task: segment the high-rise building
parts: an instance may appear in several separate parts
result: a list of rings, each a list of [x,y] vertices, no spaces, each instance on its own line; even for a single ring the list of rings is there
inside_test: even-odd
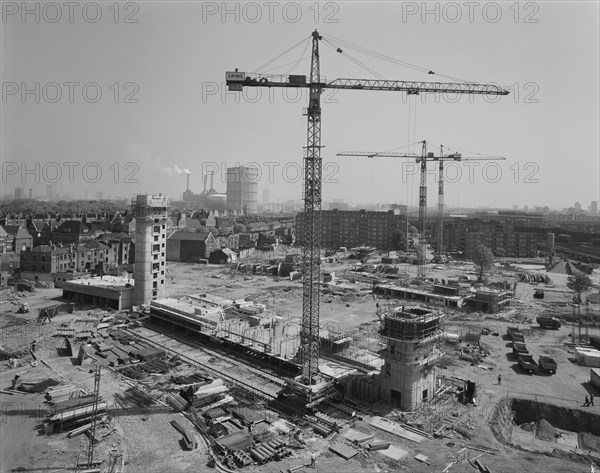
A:
[[[247,215],[258,213],[258,186],[259,174],[257,168],[242,166],[235,167],[227,168],[226,176],[227,190],[226,189],[227,201],[226,206],[228,210]]]
[[[592,201],[590,207],[590,213],[593,215],[598,215],[599,211],[598,206],[598,201]]]
[[[56,197],[56,185],[54,184],[47,184],[46,187],[46,197],[50,200],[54,200]]]
[[[16,187],[14,190],[14,198],[17,199],[23,199],[23,188],[21,187]]]
[[[148,304],[151,300],[165,297],[166,246],[166,226],[168,203],[167,196],[157,195],[137,195],[136,199],[132,204],[135,217],[135,253],[134,274],[135,282],[132,301],[133,305]]]
[[[582,209],[582,204],[579,202],[575,202],[574,207],[576,212],[577,211],[581,211]]]

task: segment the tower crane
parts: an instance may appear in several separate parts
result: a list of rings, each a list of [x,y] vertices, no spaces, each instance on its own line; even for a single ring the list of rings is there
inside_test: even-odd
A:
[[[463,82],[450,83],[413,81],[354,79],[338,79],[328,82],[321,79],[320,66],[319,41],[323,40],[322,35],[316,30],[311,34],[312,40],[310,76],[308,82],[305,75],[282,75],[277,76],[242,72],[237,69],[226,73],[226,83],[230,91],[242,91],[244,87],[266,87],[303,88],[309,90],[308,107],[306,111],[307,121],[307,141],[304,158],[305,166],[303,196],[305,202],[304,209],[304,244],[302,254],[302,275],[303,297],[300,350],[299,355],[302,370],[299,379],[290,384],[291,389],[306,397],[310,402],[318,396],[323,385],[318,366],[320,345],[319,332],[320,273],[322,168],[321,147],[321,96],[324,89],[402,92],[411,95],[417,95],[423,93],[448,93],[490,95],[509,95],[508,91],[497,86]],[[343,53],[339,47],[337,52]]]
[[[425,233],[427,206],[427,196],[426,165],[428,161],[439,161],[438,188],[438,236],[437,252],[440,257],[442,253],[443,231],[444,195],[444,161],[459,161],[503,160],[506,158],[497,156],[481,157],[463,157],[461,153],[444,154],[443,146],[440,146],[440,154],[436,156],[433,152],[427,152],[427,141],[418,142],[422,144],[422,152],[419,157],[412,153],[378,152],[367,152],[345,151],[337,153],[337,156],[355,156],[372,158],[377,157],[412,158],[420,165],[419,210],[419,244],[418,275],[417,277],[421,279],[425,277],[425,270],[426,246]]]

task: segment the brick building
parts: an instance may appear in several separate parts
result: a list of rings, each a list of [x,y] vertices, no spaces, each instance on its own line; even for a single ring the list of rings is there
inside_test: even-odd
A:
[[[527,258],[537,256],[538,237],[536,233],[514,232],[481,232],[467,232],[465,236],[465,256],[470,259],[474,250],[478,245],[482,244],[489,248],[495,256],[502,257],[520,257]]]
[[[22,251],[33,246],[33,238],[26,228],[18,225],[2,225],[0,228],[0,249],[2,253],[7,252],[13,252],[17,255]]]
[[[40,245],[21,253],[20,258],[20,265],[21,273],[24,278],[32,273],[54,274],[54,273],[70,271],[91,271],[99,269],[100,263],[108,263],[114,260],[113,249],[97,241],[93,241],[88,243],[65,245]]]
[[[336,248],[343,246],[347,247],[368,246],[375,247],[380,250],[388,250],[395,249],[406,250],[406,246],[408,227],[408,221],[405,215],[396,214],[392,210],[385,212],[369,211],[363,210],[356,211],[334,210],[321,210],[321,243],[323,247]],[[304,244],[304,212],[296,215],[296,244],[300,245]]]

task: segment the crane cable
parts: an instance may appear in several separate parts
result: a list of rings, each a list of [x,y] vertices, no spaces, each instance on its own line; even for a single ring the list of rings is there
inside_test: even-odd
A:
[[[385,61],[431,75],[434,75],[458,82],[471,83],[474,81],[470,81],[443,74],[437,73],[430,69],[397,59],[389,56],[352,43],[330,35],[328,36],[346,47],[354,50],[357,52]]]
[[[301,54],[300,57],[296,62],[291,69],[286,72],[286,76],[292,73],[299,63],[308,58],[308,55],[305,59],[304,56],[311,42],[311,40],[310,39],[306,39],[306,43],[304,49]]]
[[[258,73],[263,69],[283,56],[306,41],[306,37],[303,38],[303,39],[286,50],[276,56],[258,68],[251,72],[255,74]]]
[[[262,74],[269,74],[278,69],[281,69],[285,67],[292,66],[292,68],[282,75],[287,75],[291,73],[299,63],[305,61],[310,58],[307,56],[294,61],[278,66],[272,68],[264,71],[263,70]]]
[[[376,77],[381,80],[385,80],[385,78],[371,68],[367,66],[341,49],[325,38],[322,40],[330,47],[334,50],[350,60]]]

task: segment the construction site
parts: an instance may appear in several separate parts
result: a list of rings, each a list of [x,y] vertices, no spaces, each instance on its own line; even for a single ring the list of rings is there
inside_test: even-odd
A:
[[[418,232],[410,249],[394,253],[361,246],[328,253],[321,243],[321,93],[327,89],[400,92],[411,95],[445,92],[501,96],[509,93],[500,87],[480,84],[343,79],[326,82],[320,77],[319,32],[310,36],[311,75],[265,76],[234,71],[225,73],[229,90],[239,92],[245,87],[289,87],[309,90],[304,189],[303,246],[280,245],[225,264],[166,262],[168,199],[165,195],[137,195],[130,205],[135,217],[135,259],[133,276],[97,276],[65,282],[62,288],[9,289],[2,293],[1,381],[2,413],[2,472],[75,471],[91,473],[232,471],[263,472],[393,472],[588,472],[600,463],[600,302],[597,267],[590,273],[594,282],[585,303],[573,301],[566,261],[496,262],[485,269],[469,260],[448,258],[443,245],[443,178],[438,189],[438,233],[435,244],[425,237],[427,203],[426,164],[436,160],[442,177],[443,161],[503,159],[499,157],[476,157],[430,152],[424,140],[420,156],[397,153],[345,152],[340,155],[411,158],[420,165]]]

